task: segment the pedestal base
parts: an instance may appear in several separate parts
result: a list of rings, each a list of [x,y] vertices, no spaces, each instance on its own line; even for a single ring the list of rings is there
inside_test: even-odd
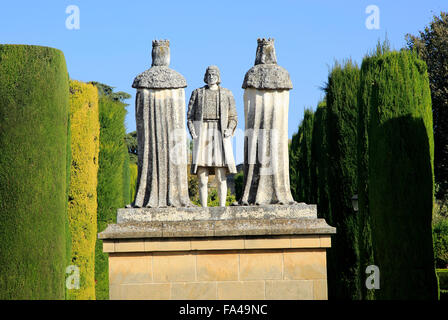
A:
[[[103,240],[103,251],[109,253],[110,299],[229,299],[295,299],[316,300],[327,299],[326,251],[331,245],[330,235],[335,233],[335,228],[328,226],[323,219],[301,217],[276,219],[274,214],[269,219],[244,215],[245,219],[194,220],[186,221],[154,221],[128,220],[108,227],[105,231],[99,234],[99,238]],[[223,208],[208,208],[207,211],[216,214]],[[231,207],[234,212],[248,207]]]

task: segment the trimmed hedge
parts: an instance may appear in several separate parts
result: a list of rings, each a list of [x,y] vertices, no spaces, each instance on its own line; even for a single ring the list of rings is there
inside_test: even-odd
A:
[[[313,192],[315,188],[312,182],[311,161],[311,143],[313,128],[313,124],[314,114],[312,110],[306,109],[304,112],[304,118],[299,126],[298,133],[293,135],[289,148],[290,160],[290,164],[291,190],[293,197],[296,201],[310,203],[315,203],[316,196]]]
[[[329,75],[326,89],[327,113],[326,125],[327,149],[329,158],[327,172],[329,201],[331,206],[328,217],[329,223],[336,228],[337,232],[333,237],[333,244],[328,253],[328,262],[331,267],[328,271],[328,293],[330,298],[357,300],[361,298],[361,278],[365,275],[360,273],[358,243],[358,228],[357,215],[354,211],[351,200],[353,195],[357,193],[357,104],[359,80],[359,68],[349,60],[343,65],[336,63]]]
[[[125,141],[125,128],[124,124],[126,112],[125,104],[106,96],[100,96],[99,101],[100,137],[100,142],[98,180],[98,186],[97,190],[98,198],[98,209],[97,222],[98,232],[104,231],[108,224],[116,223],[116,219],[117,209],[125,206],[127,201],[124,198],[124,189],[129,190],[129,181],[124,182],[124,163],[129,156]],[[95,260],[96,300],[109,299],[108,262],[108,255],[102,251],[102,240],[96,241]]]
[[[136,189],[136,185],[138,174],[138,165],[134,163],[131,162],[129,165],[130,167],[130,201],[133,202],[135,198]]]
[[[326,99],[318,104],[314,117],[311,153],[312,163],[312,170],[316,180],[316,193],[317,213],[320,218],[324,218],[331,225],[331,218],[329,214],[330,210],[328,183],[328,169],[329,165],[327,136],[326,132],[327,112],[327,108]]]
[[[360,79],[358,98],[358,115],[357,138],[357,155],[358,177],[357,189],[358,191],[358,227],[359,233],[358,242],[360,267],[365,269],[365,266],[374,265],[374,246],[372,236],[372,226],[371,215],[369,205],[369,146],[368,127],[370,116],[370,110],[369,106],[374,103],[377,96],[378,89],[372,85],[375,81],[376,71],[376,65],[369,62],[371,58],[365,57],[361,66]],[[366,286],[362,286],[361,293],[363,300],[375,300],[375,290],[368,290]],[[386,46],[377,45],[377,55],[388,50]]]
[[[448,301],[448,269],[437,269],[436,271],[438,279],[439,291],[439,300]]]
[[[410,51],[384,52],[364,59],[362,72],[366,73],[362,79],[372,81],[361,87],[369,93],[362,93],[361,103],[368,103],[364,108],[369,110],[367,131],[368,135],[368,194],[375,251],[375,263],[381,271],[381,289],[376,291],[376,296],[381,299],[437,299],[437,283],[435,273],[431,226],[434,192],[434,178],[433,169],[434,149],[430,92],[426,64]]]
[[[0,299],[65,299],[65,271],[67,260],[67,152],[68,114],[69,110],[68,97],[69,89],[67,68],[63,53],[56,49],[46,47],[23,45],[0,45],[0,228]]]
[[[95,299],[95,244],[97,236],[97,184],[99,141],[99,124],[98,91],[93,85],[75,81],[70,81],[70,107],[71,143],[71,179],[69,195],[69,216],[72,239],[72,250],[71,263],[79,267],[80,273],[80,288],[69,290],[68,298],[80,300]]]
[[[126,144],[124,149],[123,172],[123,203],[126,205],[130,204],[131,200],[130,201],[131,189],[131,184],[130,186],[131,181],[130,160],[130,155],[129,155],[127,146]]]
[[[443,218],[438,221],[434,223],[432,228],[435,259],[436,267],[440,268],[444,268],[448,266],[448,218]]]

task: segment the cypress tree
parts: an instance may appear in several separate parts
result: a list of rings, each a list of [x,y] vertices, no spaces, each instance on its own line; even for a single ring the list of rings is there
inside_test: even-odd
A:
[[[326,121],[327,115],[326,99],[318,104],[315,114],[314,119],[312,141],[312,154],[311,152],[313,178],[316,184],[316,195],[317,213],[320,218],[324,218],[331,225],[329,213],[330,209],[327,178],[328,174],[328,156],[326,132]]]
[[[314,112],[310,109],[306,109],[304,113],[304,118],[302,124],[302,138],[300,147],[299,168],[300,172],[299,177],[299,187],[302,191],[303,201],[307,203],[316,203],[316,197],[312,190],[314,190],[311,160],[311,151],[312,137],[314,117]]]
[[[290,185],[291,191],[293,198],[297,201],[303,197],[299,193],[300,189],[299,188],[299,166],[300,144],[302,132],[302,124],[300,124],[298,128],[298,132],[294,133],[292,137],[291,141],[289,145],[289,157]]]
[[[338,230],[333,239],[333,243],[328,255],[329,268],[328,275],[329,297],[340,299],[360,299],[360,282],[358,240],[358,229],[357,216],[352,207],[352,197],[357,191],[357,100],[359,81],[359,68],[349,60],[343,66],[337,63],[329,74],[328,81],[325,91],[327,95],[327,110],[326,129],[328,157],[328,182],[329,200],[331,207],[328,222]]]
[[[311,159],[311,144],[314,114],[312,110],[306,109],[304,113],[304,118],[299,126],[298,132],[294,134],[290,146],[290,175],[292,180],[291,185],[292,195],[296,201],[310,203],[315,203],[315,196],[312,192],[313,189],[312,184]]]
[[[69,192],[69,204],[68,209],[72,239],[72,251],[71,264],[78,266],[80,273],[80,288],[69,290],[68,298],[78,300],[95,299],[94,269],[95,265],[95,244],[97,236],[97,184],[99,141],[99,129],[98,90],[93,85],[75,81],[70,81],[70,95],[71,153],[71,180]]]
[[[108,96],[100,95],[99,102],[100,136],[100,145],[97,195],[98,193],[98,213],[97,220],[98,232],[102,232],[106,228],[108,224],[116,223],[116,219],[117,209],[123,207],[127,204],[124,198],[124,164],[125,160],[128,155],[125,139],[125,129],[124,122],[126,113],[125,104]],[[95,264],[96,296],[97,300],[109,299],[108,262],[108,255],[102,251],[102,241],[98,240],[96,243],[95,254]]]
[[[64,54],[59,50],[46,47],[23,45],[0,45],[0,218],[0,299],[65,299],[65,270],[67,266],[67,168],[69,96],[68,76]]]
[[[362,92],[360,101],[367,104],[362,108],[368,111],[367,121],[368,179],[368,211],[371,216],[372,234],[375,263],[380,269],[381,288],[374,294],[381,299],[437,299],[437,282],[435,273],[431,229],[431,224],[434,193],[434,180],[433,169],[434,149],[430,92],[426,64],[410,51],[393,52],[381,52],[363,61],[363,81],[371,81],[361,87],[368,92]]]

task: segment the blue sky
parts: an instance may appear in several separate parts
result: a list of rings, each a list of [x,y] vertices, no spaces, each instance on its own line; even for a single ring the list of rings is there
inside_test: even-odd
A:
[[[360,64],[364,55],[374,48],[379,39],[384,40],[386,33],[393,48],[398,49],[405,46],[405,33],[415,34],[429,23],[433,15],[448,10],[448,2],[444,0],[409,1],[401,0],[348,0],[326,1],[322,0],[230,1],[147,1],[138,0],[118,1],[108,0],[8,1],[2,0],[0,14],[0,43],[41,45],[57,48],[64,52],[71,79],[85,81],[98,81],[116,87],[116,91],[125,91],[131,94],[126,121],[127,132],[135,130],[134,98],[136,90],[131,87],[134,77],[151,66],[151,44],[153,39],[169,39],[171,44],[171,67],[182,74],[187,79],[186,104],[193,89],[204,85],[203,76],[206,66],[214,64],[221,68],[222,86],[231,90],[235,96],[239,118],[238,128],[244,129],[244,113],[242,84],[246,71],[253,66],[258,37],[274,37],[278,63],[289,71],[294,87],[290,93],[289,136],[296,132],[305,107],[315,109],[319,100],[323,98],[321,87],[326,83],[329,69],[335,61],[350,58]],[[74,4],[80,8],[80,30],[70,30],[66,28],[66,7]],[[368,5],[376,5],[380,11],[380,28],[371,30],[364,25],[369,15],[365,12]]]

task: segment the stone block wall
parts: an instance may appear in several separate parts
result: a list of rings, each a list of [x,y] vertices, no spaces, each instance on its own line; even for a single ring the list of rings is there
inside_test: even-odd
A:
[[[110,299],[171,299],[202,300],[211,299],[215,300],[226,299],[231,300],[246,299],[261,300],[266,299],[273,300],[277,299],[322,300],[327,299],[327,280],[326,251],[331,245],[330,235],[288,235],[284,236],[189,238],[173,238],[121,239],[103,240],[103,250],[109,254]]]

